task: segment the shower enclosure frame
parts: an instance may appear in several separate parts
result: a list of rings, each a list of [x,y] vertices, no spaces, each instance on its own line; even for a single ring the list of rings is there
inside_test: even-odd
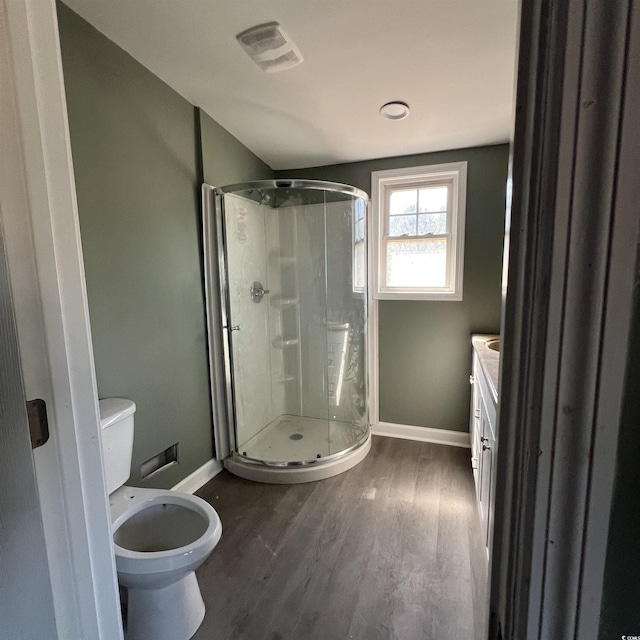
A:
[[[306,482],[333,476],[354,466],[367,456],[371,445],[371,430],[369,411],[368,339],[369,309],[367,296],[368,276],[365,277],[364,306],[364,376],[366,392],[366,429],[364,437],[347,448],[320,458],[300,461],[274,461],[252,458],[239,452],[233,364],[232,333],[239,327],[229,325],[230,293],[227,258],[227,242],[224,217],[224,195],[251,190],[308,189],[337,193],[362,199],[365,207],[365,269],[368,269],[368,211],[370,200],[366,192],[346,184],[317,180],[277,179],[239,183],[218,187],[203,183],[202,189],[203,233],[203,259],[207,329],[215,456],[227,468],[235,474],[251,480],[275,483]]]

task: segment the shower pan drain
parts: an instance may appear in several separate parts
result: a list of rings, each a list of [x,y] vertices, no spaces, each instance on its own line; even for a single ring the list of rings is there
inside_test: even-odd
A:
[[[303,435],[299,433],[295,433],[295,434],[290,435],[290,439],[296,441],[294,440],[299,440],[303,438]]]

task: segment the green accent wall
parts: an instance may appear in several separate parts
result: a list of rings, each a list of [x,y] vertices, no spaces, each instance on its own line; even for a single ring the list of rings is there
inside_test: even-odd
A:
[[[272,169],[245,147],[225,129],[205,113],[200,111],[200,123],[202,146],[202,165],[204,181],[213,186],[223,186],[253,180],[262,180],[273,179],[274,173]]]
[[[502,260],[503,250],[506,188],[509,148],[507,144],[493,146],[390,158],[296,170],[276,171],[276,178],[292,177],[328,180],[350,184],[371,193],[371,171],[462,161],[468,161],[468,171],[463,300],[459,302],[419,301],[379,301],[379,371],[380,421],[461,431],[468,431],[470,394],[469,378],[471,367],[471,333],[499,333],[500,325]]]
[[[200,122],[194,106],[64,5],[58,4],[59,26],[97,380],[99,397],[122,396],[136,401],[134,449],[130,484],[166,488],[174,485],[210,459],[213,452],[207,351],[200,249],[200,168],[209,181],[223,183],[273,176],[271,170],[214,121],[203,115]],[[142,482],[139,464],[179,441],[179,463]],[[202,157],[198,131],[202,127]]]

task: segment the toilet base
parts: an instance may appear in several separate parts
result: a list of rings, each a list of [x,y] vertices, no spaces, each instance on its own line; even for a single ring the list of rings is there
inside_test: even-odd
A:
[[[125,636],[126,640],[189,640],[195,633],[203,621],[205,608],[195,573],[191,571],[178,581],[162,588],[148,589],[128,587],[127,600],[127,620]]]

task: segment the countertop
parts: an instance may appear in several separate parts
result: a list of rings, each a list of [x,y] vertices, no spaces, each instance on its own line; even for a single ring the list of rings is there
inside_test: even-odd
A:
[[[487,342],[500,338],[500,335],[479,335],[477,334],[472,336],[472,345],[477,354],[481,366],[486,376],[493,401],[497,405],[498,397],[499,367],[500,357],[500,353],[488,347]]]

